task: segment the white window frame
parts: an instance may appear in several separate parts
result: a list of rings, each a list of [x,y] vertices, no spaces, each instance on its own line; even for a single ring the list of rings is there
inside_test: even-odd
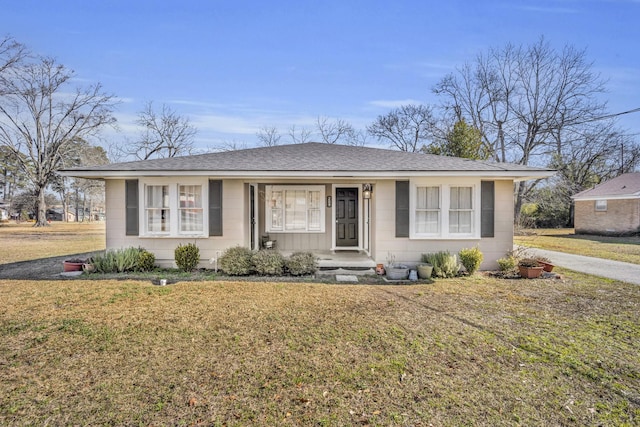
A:
[[[451,177],[447,178],[415,178],[410,181],[410,239],[439,239],[444,240],[467,239],[480,239],[480,225],[481,221],[480,196],[481,181],[479,180]],[[417,192],[418,187],[439,187],[440,198],[439,221],[439,230],[435,233],[417,233],[416,228]],[[471,229],[471,233],[450,233],[449,228],[450,196],[450,189],[453,187],[471,187],[472,200]]]
[[[608,207],[608,204],[606,199],[602,200],[595,200],[594,206],[596,212],[606,212]]]
[[[182,238],[186,237],[195,238],[208,238],[208,181],[203,179],[183,177],[179,181],[162,178],[150,178],[139,181],[139,213],[140,237],[165,238]],[[165,232],[153,232],[148,230],[146,195],[148,186],[167,186],[169,190],[169,231]],[[202,231],[188,231],[182,232],[180,229],[180,186],[199,186],[202,192],[201,196],[202,202]]]
[[[326,189],[324,185],[311,185],[307,186],[297,185],[267,185],[265,188],[266,197],[265,198],[265,228],[266,232],[277,233],[324,233],[326,228],[325,219],[325,193]],[[305,229],[286,229],[287,224],[286,211],[286,191],[304,191],[305,195]],[[309,197],[309,192],[319,192],[319,204],[318,208],[320,216],[320,228],[316,230],[309,228],[309,213],[310,209],[308,205]],[[282,192],[282,224],[282,228],[274,228],[272,218],[274,209],[271,202],[273,192]]]

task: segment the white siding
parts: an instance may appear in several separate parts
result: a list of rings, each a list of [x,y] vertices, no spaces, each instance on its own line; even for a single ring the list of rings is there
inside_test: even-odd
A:
[[[461,249],[479,246],[484,255],[484,260],[481,269],[497,269],[497,259],[503,257],[513,246],[513,182],[508,180],[502,181],[495,181],[495,228],[494,237],[478,239],[423,239],[395,238],[395,180],[377,181],[373,202],[373,228],[372,239],[373,245],[372,256],[376,262],[386,264],[389,253],[393,253],[397,262],[412,264],[419,262],[422,254],[448,250],[452,253],[456,253]],[[479,201],[476,201],[476,208],[480,208]]]
[[[218,252],[237,245],[248,246],[249,233],[244,229],[248,221],[239,221],[233,219],[245,218],[245,210],[244,183],[239,180],[225,180],[223,186],[223,236],[209,237],[205,238],[152,237],[126,236],[125,231],[125,180],[106,180],[106,249],[114,249],[128,247],[142,247],[154,253],[158,265],[165,266],[175,266],[174,259],[174,251],[179,244],[194,243],[199,247],[201,259],[200,267],[210,267],[208,260],[217,256]]]

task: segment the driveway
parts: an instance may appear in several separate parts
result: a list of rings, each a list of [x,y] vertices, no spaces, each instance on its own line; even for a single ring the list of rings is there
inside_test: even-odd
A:
[[[640,265],[623,262],[583,256],[552,251],[533,248],[526,248],[527,254],[543,256],[550,259],[554,265],[573,270],[582,272],[593,275],[640,285]]]

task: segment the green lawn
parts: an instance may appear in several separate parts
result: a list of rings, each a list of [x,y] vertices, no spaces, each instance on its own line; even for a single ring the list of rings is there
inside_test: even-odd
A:
[[[640,264],[640,236],[622,237],[615,237],[584,235],[576,235],[573,229],[538,229],[536,230],[525,230],[524,235],[514,236],[514,243],[519,245],[536,248],[575,254]]]
[[[640,421],[640,287],[570,273],[562,280],[505,280],[483,276],[437,281],[432,285],[386,286],[235,282],[185,282],[158,288],[146,282],[85,280],[52,282],[0,281],[0,425],[380,425],[451,425],[638,425]]]

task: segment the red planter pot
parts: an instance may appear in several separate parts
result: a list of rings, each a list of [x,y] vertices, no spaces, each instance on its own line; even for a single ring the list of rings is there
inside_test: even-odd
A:
[[[542,266],[538,267],[527,267],[519,266],[519,272],[521,276],[521,277],[529,279],[535,278],[539,277],[542,273],[543,272],[543,268]]]
[[[83,263],[71,262],[67,261],[63,261],[63,271],[65,272],[78,271],[82,271],[82,269]]]

